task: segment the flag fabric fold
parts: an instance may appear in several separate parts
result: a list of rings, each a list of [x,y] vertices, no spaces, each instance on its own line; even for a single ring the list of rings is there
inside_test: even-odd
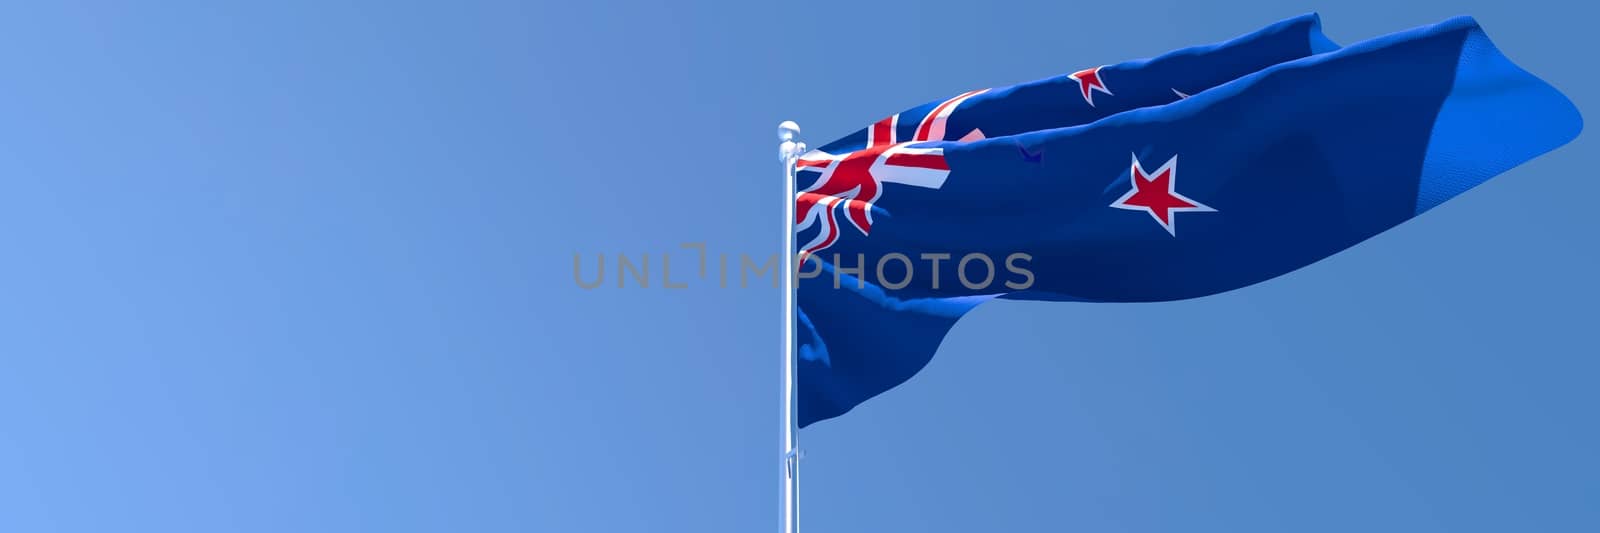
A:
[[[801,157],[795,221],[803,254],[798,282],[798,414],[801,427],[838,415],[908,379],[927,364],[950,327],[969,309],[994,298],[1094,302],[1168,301],[1209,295],[1250,285],[1306,266],[1397,225],[1498,174],[1574,139],[1581,129],[1580,114],[1562,94],[1506,59],[1471,18],[1462,17],[1340,48],[1321,35],[1317,16],[1307,14],[1220,44],[1180,50],[1156,58],[1077,70],[1067,75],[1011,87],[974,91],[907,110]]]

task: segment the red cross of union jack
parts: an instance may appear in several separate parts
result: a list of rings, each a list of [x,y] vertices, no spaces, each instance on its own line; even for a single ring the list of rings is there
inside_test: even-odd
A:
[[[947,140],[945,126],[948,118],[963,101],[988,91],[984,89],[968,92],[945,101],[934,107],[923,117],[910,140],[896,139],[901,114],[897,114],[880,120],[868,128],[866,144],[862,149],[837,155],[815,150],[804,155],[797,161],[797,170],[821,172],[812,186],[796,194],[796,230],[804,230],[815,224],[822,224],[818,235],[801,249],[806,253],[814,253],[833,245],[840,235],[835,213],[841,207],[849,220],[864,236],[871,233],[873,204],[880,198],[884,182],[936,189],[941,187],[950,172],[941,148],[921,148],[912,145],[929,141]],[[961,138],[965,140],[982,139],[982,133],[976,130]]]

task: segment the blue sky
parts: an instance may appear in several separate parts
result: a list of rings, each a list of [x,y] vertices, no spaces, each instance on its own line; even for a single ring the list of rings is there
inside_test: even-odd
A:
[[[766,254],[776,250],[781,181],[773,132],[779,120],[797,120],[814,146],[916,102],[1225,39],[1301,12],[1320,11],[1329,37],[1345,43],[1470,13],[1507,55],[1590,111],[1600,80],[1573,43],[1589,33],[1594,7],[1534,1],[1376,2],[873,3],[410,3],[29,3],[0,7],[0,527],[4,531],[758,531],[777,527],[778,292],[769,288],[579,289],[571,279],[573,253],[691,258],[678,244],[704,241],[710,253]],[[988,303],[961,321],[928,368],[905,386],[805,432],[804,518],[807,531],[1594,531],[1600,524],[1594,328],[1596,152],[1584,136],[1394,230],[1299,272],[1223,296],[1164,304]]]

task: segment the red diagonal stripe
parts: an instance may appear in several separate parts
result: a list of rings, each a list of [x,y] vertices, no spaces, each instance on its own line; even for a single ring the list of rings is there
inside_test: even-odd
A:
[[[962,94],[956,97],[950,99],[938,105],[927,115],[919,126],[918,130],[914,138],[915,141],[938,140],[944,139],[930,139],[932,125],[938,117],[945,109],[962,102],[967,98],[981,91],[979,90],[973,90]]]

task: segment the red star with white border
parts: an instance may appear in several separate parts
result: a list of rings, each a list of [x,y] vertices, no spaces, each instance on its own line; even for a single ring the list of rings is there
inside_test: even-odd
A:
[[[1100,77],[1100,71],[1103,66],[1083,70],[1070,74],[1068,77],[1078,83],[1082,95],[1086,102],[1092,107],[1094,106],[1093,97],[1093,91],[1098,91],[1108,95],[1113,95]]]
[[[1176,233],[1174,214],[1178,212],[1215,212],[1216,210],[1180,194],[1176,190],[1177,158],[1176,154],[1153,172],[1145,172],[1135,153],[1132,158],[1130,174],[1131,189],[1109,207],[1146,212],[1164,228],[1169,234],[1175,237]]]

